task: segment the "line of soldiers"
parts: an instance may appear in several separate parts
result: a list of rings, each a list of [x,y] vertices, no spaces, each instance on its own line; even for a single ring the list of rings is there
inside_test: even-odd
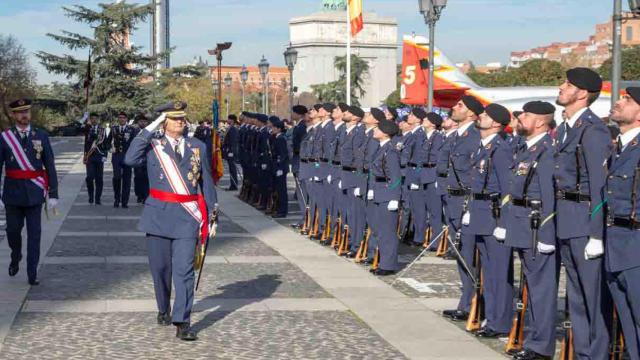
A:
[[[313,240],[335,248],[338,254],[370,266],[371,273],[381,276],[393,274],[398,270],[398,246],[401,241],[456,260],[463,292],[457,308],[442,313],[453,321],[466,321],[466,329],[483,338],[509,337],[505,351],[517,359],[549,359],[555,354],[560,265],[564,265],[567,280],[562,358],[602,359],[606,357],[640,359],[640,279],[635,275],[640,269],[637,210],[640,169],[640,88],[629,88],[610,115],[622,134],[614,141],[609,127],[588,108],[600,95],[603,80],[589,68],[575,68],[567,71],[565,82],[560,87],[556,104],[564,108],[562,122],[556,127],[554,104],[533,100],[514,113],[499,104],[486,104],[468,94],[458,101],[446,119],[417,107],[400,120],[394,108],[373,108],[366,112],[356,106],[325,104],[293,108],[299,122],[293,130],[292,168],[298,201],[305,214],[303,223],[294,225]],[[286,154],[274,153],[266,115],[244,113],[241,119],[239,157],[245,175],[241,195],[263,209],[267,204],[279,161]],[[520,279],[517,289],[514,285],[514,252],[520,257]],[[516,131],[513,136],[504,130],[509,127]]]

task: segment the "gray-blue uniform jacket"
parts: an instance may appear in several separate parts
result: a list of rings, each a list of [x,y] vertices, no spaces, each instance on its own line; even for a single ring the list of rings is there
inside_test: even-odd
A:
[[[369,180],[369,189],[372,189],[374,194],[373,202],[378,204],[394,200],[399,201],[401,194],[401,176],[399,154],[392,146],[391,141],[389,141],[378,149],[371,164]]]
[[[419,150],[418,151],[422,154],[420,156],[423,160],[422,164],[415,164],[419,166],[417,170],[419,184],[425,185],[426,184],[430,184],[436,182],[437,176],[437,160],[439,159],[439,155],[444,152],[443,147],[445,140],[444,135],[436,129],[428,139],[426,132]]]
[[[455,195],[455,192],[468,191],[471,184],[471,178],[472,162],[471,155],[477,150],[480,143],[480,134],[474,124],[472,124],[459,136],[457,131],[453,135],[452,143],[448,158],[449,165],[448,168],[448,175],[446,179],[446,185],[448,194],[447,199],[447,216],[449,220],[459,220],[462,215],[464,196]],[[451,224],[455,227],[460,226],[456,224]]]
[[[405,188],[408,189],[412,183],[419,184],[419,176],[418,165],[421,165],[424,161],[425,154],[422,150],[422,144],[426,137],[424,130],[420,125],[411,135],[411,140],[407,139],[410,147],[405,155],[405,150],[402,155],[406,156],[406,162],[404,165],[407,167],[405,173]]]
[[[302,120],[293,128],[292,141],[292,154],[291,161],[292,171],[294,174],[298,174],[300,166],[301,152],[301,145],[304,138],[307,132],[307,128],[304,121]]]
[[[357,163],[358,152],[359,152],[365,139],[365,128],[362,124],[358,124],[348,133],[346,133],[345,140],[340,154],[340,158],[342,169],[341,182],[342,180],[342,189],[352,189],[358,186],[359,180],[356,172],[360,170]]]
[[[447,191],[447,180],[449,173],[449,156],[453,145],[453,141],[455,138],[457,129],[454,132],[447,136],[444,132],[443,135],[443,142],[440,153],[438,154],[436,170],[437,182],[437,193],[441,195],[446,195]]]

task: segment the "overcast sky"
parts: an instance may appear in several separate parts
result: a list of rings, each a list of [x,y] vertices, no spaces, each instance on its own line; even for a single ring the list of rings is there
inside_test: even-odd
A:
[[[586,39],[593,33],[595,24],[607,21],[612,11],[612,1],[590,0],[449,0],[438,26],[436,43],[453,61],[460,62],[471,60],[478,64],[497,61],[507,63],[510,51],[524,50],[555,41],[576,41]],[[288,42],[288,20],[293,17],[307,15],[321,10],[321,0],[171,0],[171,45],[176,48],[172,56],[172,64],[177,65],[189,62],[196,56],[207,56],[206,50],[219,41],[233,41],[233,48],[224,54],[227,65],[257,64],[263,54],[273,65],[283,65],[283,52]],[[88,27],[74,22],[64,16],[60,6],[78,4],[93,7],[104,0],[0,0],[0,34],[15,36],[31,55],[31,61],[38,74],[38,83],[47,83],[61,78],[49,75],[37,62],[32,53],[41,50],[61,54],[67,51],[45,35],[48,31],[55,33],[63,29],[89,35]],[[426,28],[416,0],[363,0],[365,11],[396,18],[399,25],[399,43],[402,34],[426,34]],[[142,24],[133,35],[133,43],[148,49],[150,35],[149,24]]]

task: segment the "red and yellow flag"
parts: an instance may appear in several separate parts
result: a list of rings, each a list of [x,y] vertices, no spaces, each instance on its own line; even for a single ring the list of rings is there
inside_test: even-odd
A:
[[[356,36],[363,28],[363,11],[362,0],[349,0],[348,2],[349,16],[351,28],[351,35]]]

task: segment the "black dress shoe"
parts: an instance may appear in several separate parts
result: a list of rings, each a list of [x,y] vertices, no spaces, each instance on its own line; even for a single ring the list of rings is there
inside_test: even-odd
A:
[[[94,202],[93,198],[90,197],[88,200],[89,205],[90,204],[93,204]]]
[[[370,265],[373,264],[373,259],[367,258],[361,262],[366,265]]]
[[[293,223],[295,224],[290,224],[290,228],[291,227],[295,229],[299,229],[302,228],[302,225],[298,223]]]
[[[176,337],[184,341],[193,341],[197,340],[197,333],[191,329],[190,325],[187,323],[178,323],[180,324],[176,324]]]
[[[452,251],[448,251],[443,255],[442,259],[445,260],[457,260],[457,258],[453,252]]]
[[[123,208],[128,208],[128,205],[127,204],[123,204],[122,207]]]
[[[454,321],[464,321],[468,319],[468,313],[464,311],[458,310],[444,310],[443,312],[443,316],[449,318]]]
[[[387,276],[392,275],[396,273],[396,271],[390,270],[386,270],[378,268],[372,271],[373,275],[380,276]]]
[[[270,217],[274,218],[286,218],[287,215],[285,214],[275,214]]]
[[[172,324],[171,319],[171,315],[168,313],[163,313],[159,312],[157,316],[157,323],[160,325],[164,326],[168,326]]]
[[[484,327],[479,330],[475,332],[475,336],[485,338],[497,338],[502,337],[507,335],[508,334],[498,332],[492,329],[487,327]]]
[[[118,202],[114,202],[114,208],[119,208],[120,207],[120,203]]]
[[[101,205],[101,201],[100,200],[96,200],[95,203],[95,205]]]
[[[35,286],[36,286],[40,284],[39,280],[35,279],[29,279],[28,282],[30,285]]]
[[[519,360],[550,360],[551,358],[552,357],[542,355],[537,353],[534,351],[528,349],[524,349],[519,352],[516,353],[513,357],[514,359]]]
[[[11,262],[8,269],[9,276],[13,277],[14,276],[19,272],[19,263],[17,263]]]
[[[331,245],[331,240],[327,239],[325,240],[320,241],[320,244],[323,246],[327,246]]]
[[[347,258],[355,258],[357,256],[357,252],[351,250],[346,253],[343,255]]]
[[[410,242],[409,246],[414,247],[421,247],[422,245],[422,243],[420,243]]]

